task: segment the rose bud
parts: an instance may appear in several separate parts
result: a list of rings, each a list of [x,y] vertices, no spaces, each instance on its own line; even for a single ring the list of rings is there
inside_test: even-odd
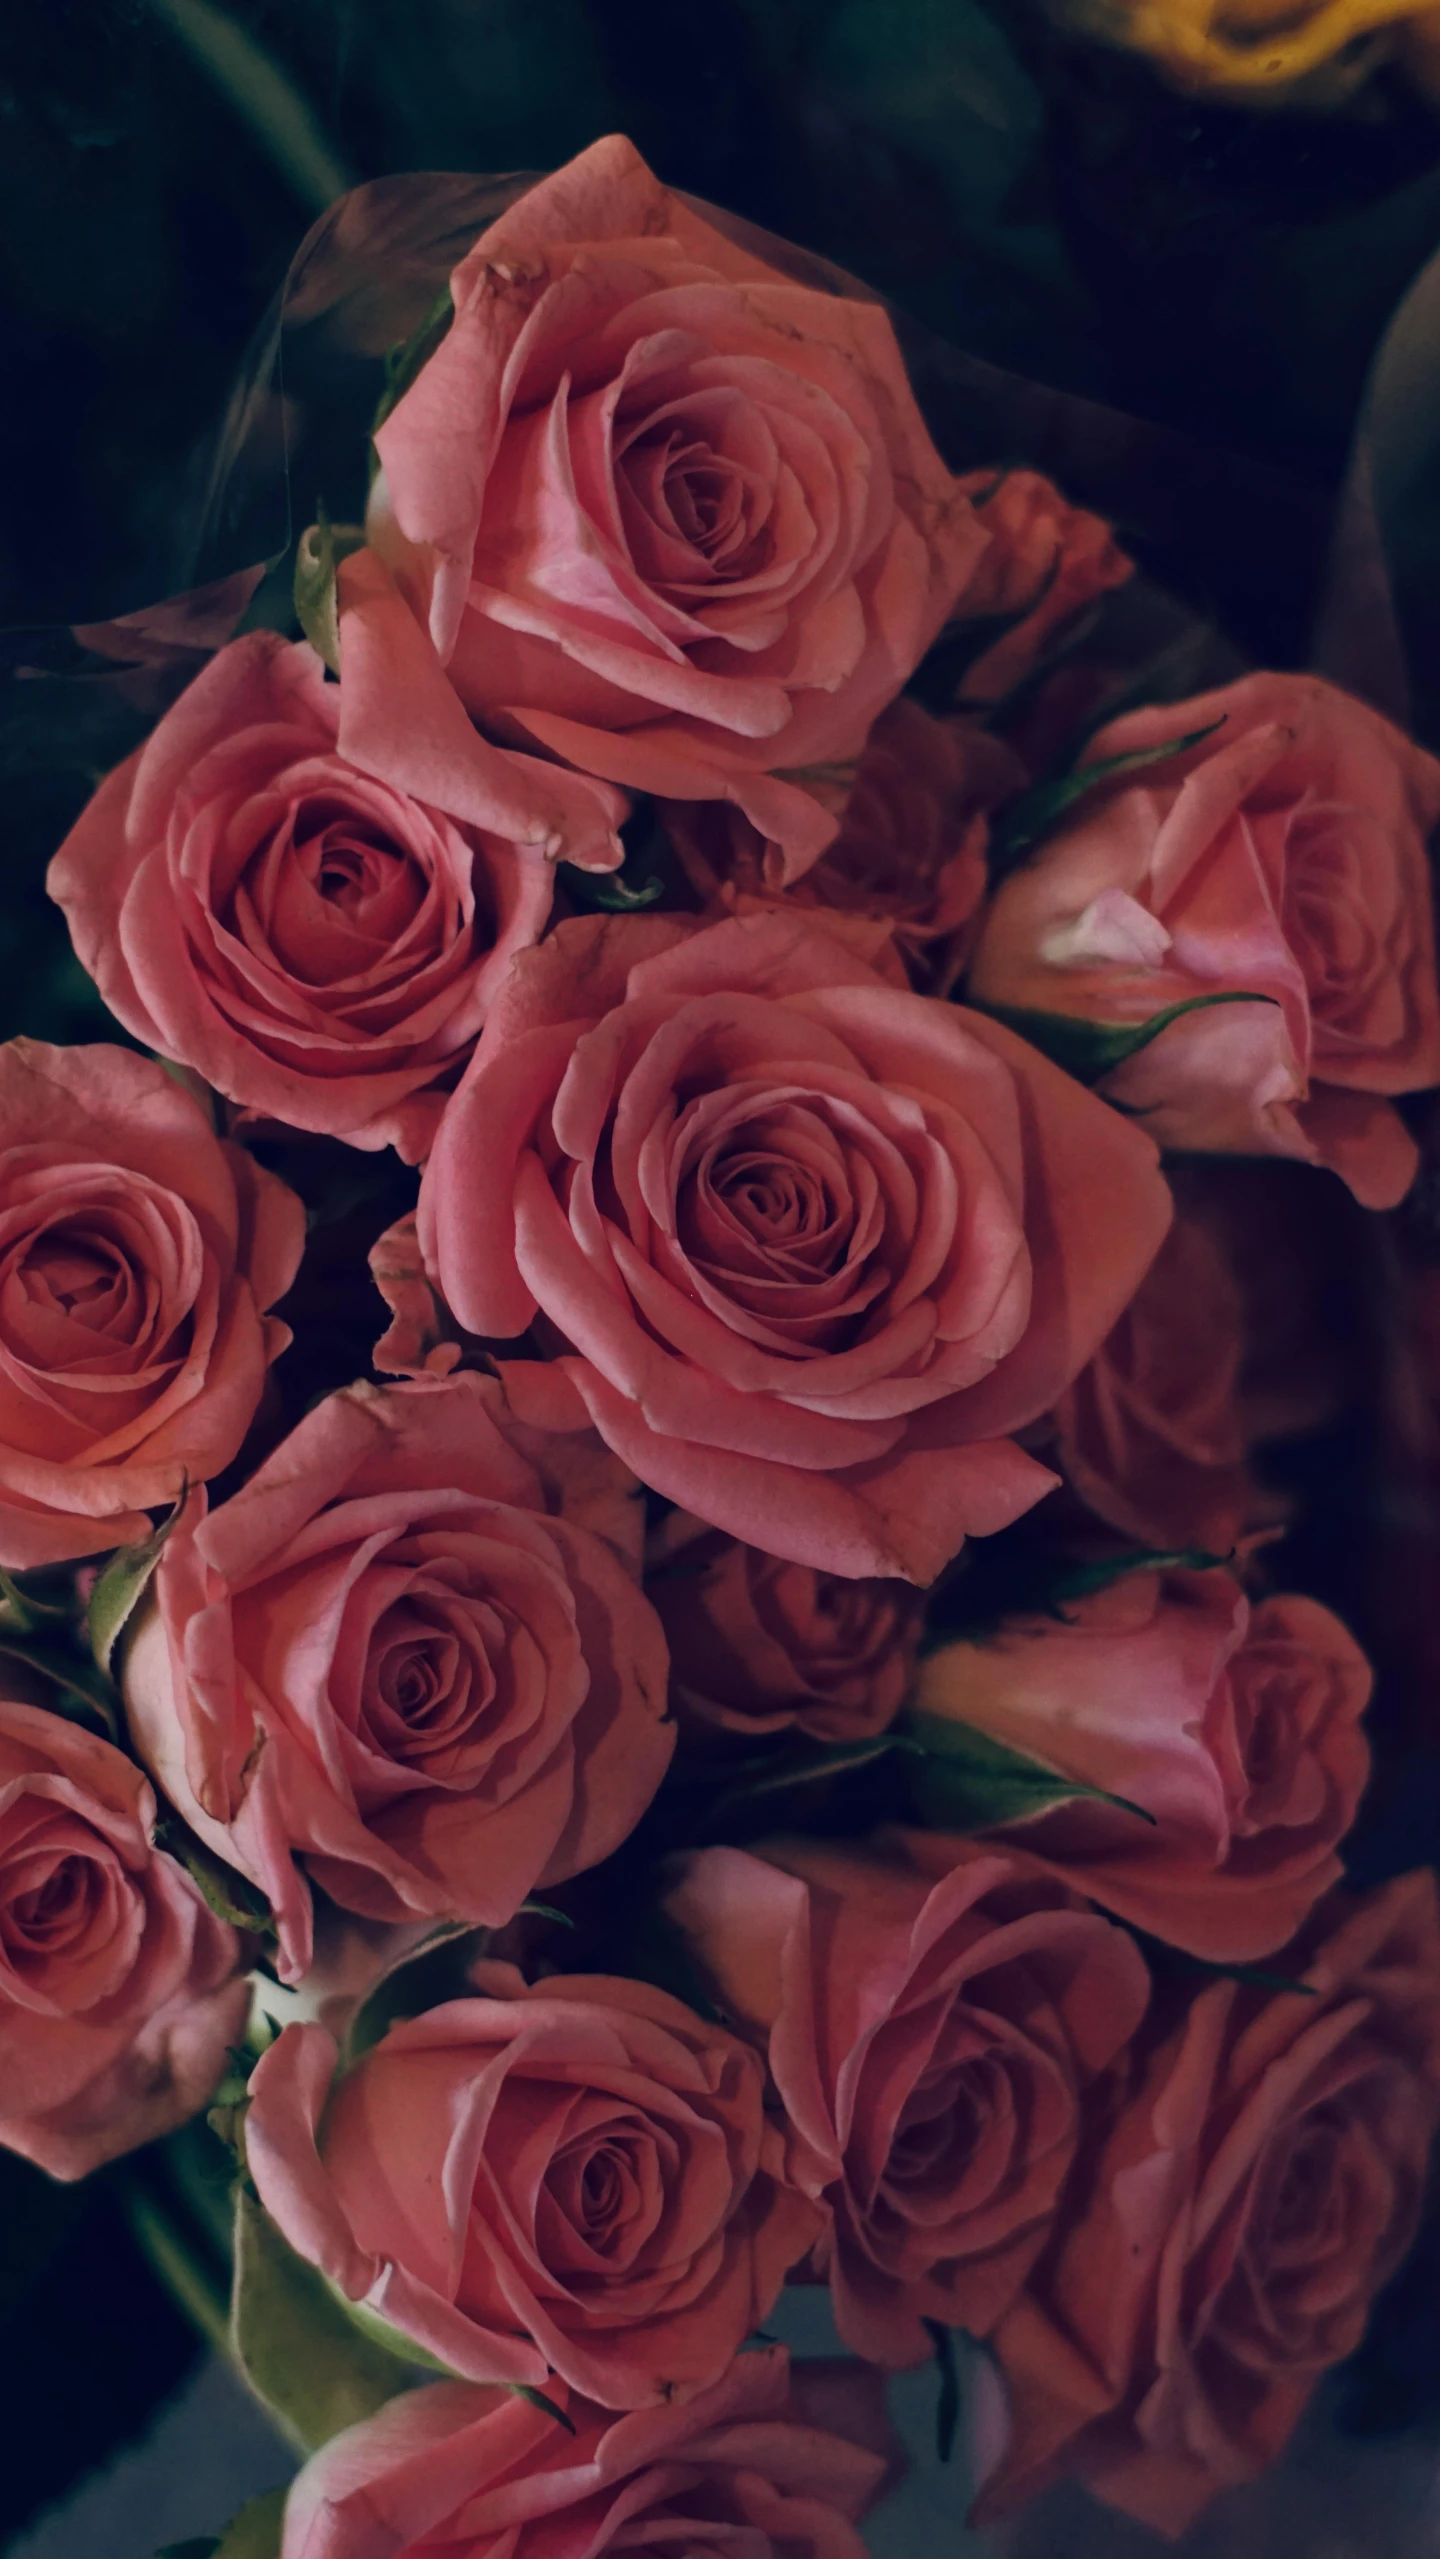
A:
[[[0,2142],[66,2181],[171,2130],[204,2105],[225,2070],[227,2047],[243,2033],[250,1997],[235,1932],[212,1913],[181,1866],[152,1846],[157,1804],[143,1773],[112,1745],[62,1717],[34,1706],[0,1701]]]
[[[1115,1323],[1169,1224],[1170,1200],[1150,1139],[989,1018],[895,989],[838,939],[791,916],[762,914],[701,928],[680,917],[577,918],[516,961],[445,1121],[422,1183],[417,1228],[429,1278],[462,1326],[487,1338],[519,1334],[542,1312],[562,1353],[555,1367],[514,1380],[517,1394],[572,1392],[575,1406],[647,1485],[719,1529],[818,1571],[929,1582],[970,1534],[990,1534],[1031,1506],[1055,1481],[1009,1435],[1044,1412]]]
[[[549,915],[553,872],[543,852],[415,799],[341,754],[342,695],[311,648],[257,630],[223,648],[159,723],[146,745],[106,780],[50,866],[49,891],[66,912],[78,955],[123,1025],[254,1114],[372,1148],[393,1144],[410,1161],[424,1156],[443,1107],[443,1088],[465,1062],[511,953],[537,939]]]
[[[235,1458],[258,1407],[268,1365],[289,1343],[289,1327],[265,1312],[292,1284],[304,1244],[302,1203],[240,1148],[217,1140],[197,1102],[154,1062],[112,1045],[62,1049],[22,1039],[0,1046],[0,1563],[22,1569],[88,1555],[150,1535],[150,1512]]]
[[[617,1848],[650,1802],[672,1754],[663,1635],[639,1587],[639,1490],[588,1430],[557,1436],[519,1426],[495,1381],[471,1374],[381,1388],[360,1384],[323,1399],[241,1490],[207,1517],[198,1505],[168,1540],[125,1667],[131,1733],[161,1786],[204,1840],[267,1893],[279,1925],[282,1977],[297,1980],[311,1961],[311,1905],[302,1867],[345,1910],[388,1923],[424,1916],[503,1926],[533,1888],[577,1874]]]
[[[1332,1166],[1367,1207],[1395,1206],[1415,1176],[1417,1148],[1389,1097],[1440,1082],[1440,1021],[1426,836],[1440,813],[1440,764],[1364,704],[1309,676],[1257,675],[1188,702],[1145,709],[1113,721],[1089,740],[1086,763],[1173,744],[1176,750],[1137,776],[1098,783],[1074,817],[996,891],[968,982],[975,1001],[1113,1027],[1144,1024],[1176,1004],[1192,1007],[1105,1076],[1099,1088],[1169,1148],[1276,1155]]]
[[[1440,1925],[1434,1876],[1417,1872],[1357,1901],[1341,1893],[1322,1906],[1292,1962],[1306,1994],[1215,1981],[1172,2018],[1162,2012],[1108,2114],[1099,2111],[1055,2238],[992,2342],[1009,2390],[1012,2429],[998,2468],[984,2486],[976,2519],[988,2522],[1059,2477],[1079,2477],[1112,2505],[1169,2534],[1181,2533],[1217,2492],[1248,2480],[1277,2458],[1321,2375],[1359,2344],[1374,2296],[1403,2260],[1419,2221],[1440,2105]]]
[[[1011,619],[1011,627],[981,652],[966,669],[959,691],[964,702],[997,703],[1030,675],[1050,644],[1085,608],[1129,581],[1134,567],[1103,520],[1068,503],[1056,487],[1038,472],[1016,469],[999,474],[981,470],[964,476],[962,483],[991,539],[964,597],[960,615]]]
[[[888,317],[874,302],[794,282],[660,184],[626,140],[610,136],[527,192],[483,233],[451,277],[454,322],[375,434],[382,467],[367,514],[369,536],[423,619],[459,701],[487,730],[549,751],[583,772],[672,799],[730,799],[801,866],[835,833],[835,822],[794,777],[800,770],[859,755],[874,717],[901,689],[964,591],[990,540],[923,426]]]
[[[1369,1664],[1341,1622],[1312,1598],[1285,1594],[1252,1605],[1227,1571],[1136,1571],[1048,1617],[1014,1621],[988,1640],[948,1645],[922,1662],[915,1697],[921,1715],[976,1732],[1117,1803],[1082,1794],[1010,1827],[1004,1834],[1024,1860],[1058,1876],[1128,1922],[1209,1961],[1247,1961],[1281,1948],[1342,1870],[1337,1848],[1354,1819],[1370,1766],[1361,1720],[1373,1682]],[[947,1853],[936,1838],[914,1850],[932,1872]]]
[[[843,2340],[866,2359],[889,2366],[918,2365],[933,2351],[928,2322],[986,2332],[1009,2305],[1048,2234],[1081,2131],[1086,2084],[1113,2061],[1141,2021],[1150,1985],[1135,1943],[1060,1887],[1025,1873],[1006,1852],[965,1851],[938,1883],[915,1869],[895,1846],[850,1849],[785,1839],[751,1854],[723,1846],[678,1859],[665,1907],[725,2011],[761,2045],[788,2121],[790,2176],[828,2209],[829,2229],[817,2253]]]
[[[890,2442],[872,2449],[875,2424],[833,2431],[830,2409],[813,2407],[809,2371],[774,2346],[739,2356],[717,2381],[691,2397],[617,2418],[553,2381],[546,2394],[566,2417],[563,2429],[548,2412],[496,2390],[449,2382],[402,2396],[329,2442],[302,2470],[286,2501],[282,2559],[402,2559],[408,2553],[463,2549],[466,2559],[585,2559],[601,2550],[732,2550],[744,2559],[866,2559],[858,2521],[883,2491],[895,2459]]]
[[[332,2088],[336,2044],[320,2026],[288,2026],[254,2071],[246,2128],[247,2159],[262,2202],[288,2241],[344,2294],[463,2377],[543,2388],[552,2372],[608,2407],[652,2406],[714,2382],[775,2301],[787,2270],[813,2245],[821,2215],[783,2180],[780,2137],[767,2122],[763,2070],[750,2048],[664,1992],[637,1981],[592,1975],[527,1983],[511,1965],[481,1964],[474,1975],[482,1991],[394,2027]]]

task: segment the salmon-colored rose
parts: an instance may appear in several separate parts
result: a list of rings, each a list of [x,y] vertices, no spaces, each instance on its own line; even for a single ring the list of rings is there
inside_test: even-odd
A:
[[[626,140],[610,136],[525,194],[484,233],[451,277],[454,324],[375,436],[383,467],[368,514],[371,543],[394,565],[465,707],[492,732],[547,749],[581,771],[673,799],[731,799],[802,866],[836,830],[794,775],[860,753],[873,717],[900,691],[959,597],[988,540],[919,417],[889,319],[875,303],[794,283],[661,185]]]
[[[979,2503],[986,2520],[1060,2476],[1078,2475],[1109,2502],[1169,2533],[1181,2532],[1216,2492],[1251,2478],[1279,2455],[1320,2375],[1358,2345],[1373,2297],[1403,2259],[1419,2219],[1440,2103],[1440,1925],[1434,1876],[1417,1872],[1358,1901],[1341,1894],[1325,1905],[1291,1960],[1311,1993],[1268,1993],[1225,1980],[1203,1989],[1151,2043],[1087,2151],[1048,2250],[994,2341],[1012,2405],[1011,2439]]]
[[[383,1922],[425,1916],[503,1925],[536,1884],[568,1877],[609,1855],[645,1811],[669,1761],[675,1730],[665,1719],[666,1652],[657,1619],[639,1589],[641,1521],[638,1489],[587,1428],[567,1438],[521,1428],[493,1380],[471,1375],[379,1388],[361,1384],[324,1399],[237,1494],[207,1517],[198,1510],[171,1534],[125,1668],[131,1732],[158,1782],[203,1838],[267,1892],[279,1924],[285,1978],[304,1973],[312,1950],[307,1872],[344,1908]]]
[[[420,1194],[419,1235],[429,1274],[461,1324],[487,1337],[519,1334],[541,1311],[564,1345],[558,1367],[606,1440],[646,1483],[715,1526],[818,1571],[930,1581],[969,1533],[992,1532],[1029,1507],[1054,1481],[1007,1436],[1046,1409],[1107,1332],[1155,1253],[1171,1209],[1150,1140],[996,1023],[888,985],[838,940],[791,917],[763,914],[700,928],[680,918],[575,919],[515,963],[432,1153]]]
[[[887,921],[904,968],[896,976],[921,992],[943,996],[951,991],[973,944],[986,891],[987,815],[999,802],[1025,788],[1025,770],[1001,741],[959,722],[938,720],[903,696],[878,717],[851,781],[846,771],[810,787],[839,816],[840,832],[814,863],[787,890],[784,848],[766,840],[732,803],[668,804],[665,821],[688,880],[713,914],[759,899]]]
[[[1088,763],[1214,731],[1136,778],[1098,785],[1075,819],[1000,887],[987,917],[969,983],[975,1000],[1117,1024],[1145,1022],[1174,1004],[1240,992],[1267,1000],[1224,1003],[1185,1013],[1106,1077],[1101,1088],[1168,1146],[1212,1152],[1275,1153],[1333,1166],[1367,1207],[1394,1206],[1410,1184],[1419,1158],[1390,1097],[1440,1082],[1440,1031],[1427,834],[1440,812],[1440,764],[1365,705],[1310,676],[1258,675],[1184,703],[1140,710],[1108,724],[1086,747]]]
[[[665,1904],[729,2016],[761,2042],[789,2124],[791,2175],[829,2211],[829,2229],[818,2253],[843,2340],[870,2360],[895,2367],[920,2363],[931,2350],[927,2319],[984,2333],[1007,2308],[1047,2234],[1080,2137],[1086,2084],[1115,2060],[1145,2012],[1149,1978],[1133,1941],[1062,1889],[1022,1872],[1005,1852],[967,1851],[937,1883],[892,1849],[840,1849],[786,1839],[753,1854],[722,1847],[681,1859]]]
[[[1117,544],[1107,522],[1069,503],[1051,482],[1037,472],[1015,468],[1000,475],[984,470],[966,475],[961,481],[991,539],[964,597],[963,615],[1010,620],[1010,626],[968,665],[959,690],[963,700],[986,704],[999,701],[1030,674],[1055,636],[1087,606],[1129,581],[1134,564]]]
[[[263,2203],[292,2245],[342,2290],[463,2377],[542,2387],[552,2371],[608,2408],[648,2406],[715,2381],[775,2300],[787,2270],[813,2243],[820,2216],[780,2175],[780,2139],[765,2117],[763,2068],[747,2045],[665,1993],[630,1979],[552,1977],[530,1988],[514,1967],[491,1963],[476,1970],[483,1996],[455,2001],[392,2029],[332,2090],[336,2044],[319,2026],[289,2026],[256,2068],[246,2123],[246,2156]]]
[[[900,1581],[846,1578],[784,1561],[676,1513],[669,1514],[652,1546],[645,1583],[671,1648],[671,1705],[695,1738],[752,1740],[793,1728],[824,1745],[864,1739],[893,1722],[912,1685],[923,1603],[912,1587]]]
[[[920,1711],[971,1728],[1079,1783],[1121,1797],[1151,1818],[1096,1801],[1069,1801],[1008,1831],[1012,1846],[1133,1924],[1210,1961],[1250,1960],[1281,1948],[1341,1871],[1337,1848],[1354,1818],[1370,1765],[1361,1719],[1371,1688],[1371,1667],[1341,1622],[1315,1600],[1291,1594],[1251,1604],[1228,1572],[1136,1572],[1066,1607],[1063,1617],[1018,1621],[987,1641],[946,1646],[922,1663],[915,1697]],[[916,1847],[928,1865],[945,1852]]]
[[[239,2038],[249,2008],[249,1985],[238,1976],[239,1940],[209,1909],[179,1864],[152,1847],[156,1800],[142,1772],[109,1743],[61,1717],[27,1704],[0,1702],[0,2142],[67,2181],[172,2129],[204,2104],[224,2071],[227,2046]]]
[[[327,2444],[304,2468],[286,2500],[282,2559],[420,2559],[420,2553],[463,2552],[466,2559],[597,2559],[600,2551],[734,2552],[734,2559],[866,2559],[857,2522],[885,2486],[889,2449],[871,2448],[872,2424],[854,2434],[823,2401],[813,2409],[808,2369],[774,2346],[739,2356],[718,2381],[685,2400],[617,2417],[553,2383],[547,2394],[568,2418],[565,2431],[543,2410],[494,2389],[451,2383],[404,2395]]]
[[[49,892],[65,910],[78,955],[124,1027],[256,1114],[374,1148],[393,1143],[409,1161],[423,1157],[444,1103],[438,1087],[464,1063],[512,951],[538,938],[550,910],[552,870],[543,853],[445,815],[361,770],[340,751],[342,696],[311,649],[259,630],[224,647],[160,722],[147,744],[104,782],[50,867]]]
[[[264,1312],[290,1287],[304,1246],[302,1203],[239,1148],[217,1140],[196,1101],[152,1061],[111,1045],[63,1049],[19,1038],[0,1048],[0,1563],[19,1569],[88,1555],[150,1534],[149,1509],[174,1500],[184,1484],[211,1477],[235,1457],[259,1403],[267,1366],[289,1342],[289,1328]]]

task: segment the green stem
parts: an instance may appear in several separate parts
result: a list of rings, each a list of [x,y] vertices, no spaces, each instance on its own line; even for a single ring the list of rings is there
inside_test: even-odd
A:
[[[126,2190],[125,2207],[131,2228],[152,2266],[212,2347],[233,2363],[235,2358],[230,2323],[228,2298],[195,2252],[186,2245],[172,2219],[133,2181]]]
[[[262,47],[210,0],[150,0],[150,5],[250,131],[300,201],[318,213],[355,182],[330,147],[308,103]]]

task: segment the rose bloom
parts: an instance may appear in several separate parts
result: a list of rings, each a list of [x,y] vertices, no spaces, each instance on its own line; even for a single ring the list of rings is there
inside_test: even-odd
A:
[[[1048,1451],[1086,1507],[1113,1528],[1153,1549],[1197,1549],[1223,1556],[1276,1508],[1260,1491],[1247,1468],[1247,1407],[1242,1391],[1247,1346],[1245,1298],[1219,1236],[1203,1216],[1192,1212],[1178,1186],[1176,1219],[1135,1296],[1111,1332],[1054,1407],[1055,1446]]]
[[[256,1113],[373,1148],[393,1143],[409,1161],[424,1155],[444,1102],[436,1086],[465,1061],[511,952],[538,938],[550,910],[552,870],[543,853],[444,814],[360,769],[340,751],[343,687],[328,683],[314,650],[257,630],[223,648],[163,718],[145,746],[108,777],[50,866],[49,891],[66,912],[78,955],[124,1027]]]
[[[888,316],[873,302],[794,283],[659,184],[627,140],[609,136],[524,195],[483,234],[451,277],[454,324],[375,435],[382,466],[367,517],[372,545],[397,571],[466,709],[491,730],[549,750],[583,772],[673,799],[730,799],[802,863],[834,835],[835,823],[791,776],[819,764],[858,756],[874,716],[897,694],[944,623],[989,539],[935,450],[915,404]]]
[[[949,994],[973,946],[987,885],[988,811],[1025,787],[1025,770],[1001,741],[955,721],[940,721],[903,696],[879,716],[852,776],[842,767],[833,783],[813,782],[816,798],[833,807],[840,821],[837,837],[788,890],[785,848],[766,840],[733,803],[667,803],[664,820],[687,877],[712,913],[757,899],[889,922],[901,964],[895,979],[934,996]]]
[[[1195,747],[1087,796],[1076,817],[1000,887],[987,917],[969,981],[975,1001],[1081,1017],[1108,1026],[1145,1022],[1173,1004],[1240,992],[1268,1000],[1214,1005],[1185,1014],[1105,1078],[1101,1090],[1143,1120],[1161,1145],[1207,1152],[1275,1153],[1333,1166],[1367,1207],[1393,1207],[1410,1185],[1418,1160],[1414,1143],[1388,1097],[1440,1082],[1440,1023],[1426,836],[1440,811],[1440,764],[1365,705],[1312,677],[1257,675],[1191,701],[1136,711],[1102,728],[1085,750],[1091,764],[1213,728]]]
[[[860,1740],[883,1731],[899,1712],[913,1681],[923,1604],[912,1586],[893,1580],[863,1580],[828,1574],[766,1554],[676,1512],[667,1517],[650,1555],[645,1586],[665,1630],[671,1658],[670,1698],[673,1709],[695,1739],[757,1740],[791,1728],[824,1745]]]
[[[728,2015],[761,2042],[790,2128],[790,2171],[796,2183],[828,2208],[829,2230],[817,2253],[843,2341],[871,2362],[915,2366],[932,2352],[927,2320],[984,2334],[1008,2306],[1047,2235],[1080,2136],[1087,2083],[1113,2061],[1138,2025],[1149,1997],[1146,1968],[1132,1940],[1062,1889],[1024,1873],[1005,1852],[967,1851],[935,1882],[891,1848],[845,1849],[788,1839],[753,1854],[721,1846],[678,1859],[665,1905]]]
[[[963,615],[1010,620],[1010,626],[968,665],[959,690],[965,702],[997,703],[1030,675],[1053,639],[1088,606],[1129,581],[1135,565],[1119,547],[1107,522],[1071,504],[1038,472],[1017,469],[1004,472],[975,471],[960,481],[991,541],[964,596]]]
[[[1203,1989],[1149,2045],[1088,2150],[1049,2249],[993,2341],[1011,2398],[1011,2439],[979,2502],[985,2522],[1060,2476],[1079,2476],[1104,2499],[1165,2532],[1180,2533],[1216,2492],[1253,2477],[1279,2455],[1320,2375],[1359,2344],[1372,2300],[1403,2259],[1419,2220],[1440,2104],[1440,1926],[1433,1875],[1417,1872],[1359,1900],[1340,1894],[1325,1904],[1292,1960],[1312,1994],[1268,1993],[1223,1980]]]
[[[422,2554],[464,2553],[466,2559],[596,2559],[601,2550],[652,2549],[659,2553],[730,2550],[742,2559],[866,2559],[857,2523],[886,2484],[887,2449],[872,2448],[873,2422],[858,2431],[821,2395],[818,2409],[808,2370],[774,2346],[739,2356],[716,2382],[689,2398],[617,2417],[552,2383],[546,2395],[566,2412],[568,2432],[545,2411],[497,2390],[450,2382],[400,2396],[326,2445],[302,2470],[286,2501],[282,2559],[422,2559]]]
[[[484,1995],[455,2001],[393,2028],[332,2088],[336,2044],[319,2025],[288,2026],[254,2071],[246,2123],[246,2157],[263,2204],[292,2246],[341,2290],[464,2378],[543,2387],[552,2371],[608,2408],[649,2405],[713,2382],[773,2305],[787,2271],[814,2243],[820,2215],[782,2179],[780,2134],[766,2121],[763,2068],[746,2044],[647,1983],[592,1975],[527,1984],[513,1965],[481,1964],[474,1975]]]
[[[207,1517],[198,1505],[169,1539],[124,1670],[127,1710],[137,1746],[166,1793],[207,1842],[266,1891],[279,1924],[284,1978],[303,1975],[311,1955],[311,1899],[296,1861],[343,1908],[382,1922],[425,1916],[503,1925],[534,1886],[571,1876],[612,1852],[648,1805],[669,1761],[675,1730],[665,1720],[666,1653],[657,1619],[639,1589],[639,1491],[588,1430],[560,1438],[521,1428],[494,1381],[471,1374],[377,1389],[364,1383],[323,1399],[236,1495]]]
[[[1046,1409],[1107,1332],[1155,1253],[1171,1209],[1151,1141],[997,1023],[890,987],[833,936],[767,913],[701,928],[679,918],[576,919],[514,964],[429,1160],[419,1202],[419,1237],[430,1277],[461,1324],[486,1337],[518,1334],[542,1311],[565,1350],[558,1367],[602,1435],[648,1485],[715,1526],[818,1571],[930,1581],[964,1539],[1008,1524],[1055,1481],[1007,1435]]]
[[[212,1476],[235,1457],[259,1403],[267,1367],[290,1340],[288,1327],[265,1312],[291,1286],[304,1244],[302,1203],[238,1147],[218,1141],[198,1103],[154,1062],[110,1045],[63,1049],[19,1038],[0,1047],[0,1564],[24,1570],[148,1537],[150,1508],[175,1500],[185,1482]]]
[[[114,1747],[75,1723],[32,1705],[0,1701],[0,2142],[66,2181],[172,2129],[204,2104],[226,2067],[226,2048],[242,2034],[249,2003],[249,1985],[238,1976],[239,1940],[208,1908],[180,1865],[151,1846],[157,1804],[143,1773]]]
[[[1281,1948],[1341,1871],[1337,1847],[1352,1823],[1370,1771],[1361,1719],[1373,1682],[1369,1664],[1341,1622],[1315,1600],[1293,1594],[1251,1603],[1226,1571],[1137,1571],[1066,1607],[1064,1617],[1017,1621],[986,1642],[949,1645],[921,1663],[916,1707],[1042,1762],[1062,1777],[1125,1799],[1122,1804],[1069,1800],[1008,1830],[1014,1848],[1132,1924],[1210,1961],[1252,1960]]]

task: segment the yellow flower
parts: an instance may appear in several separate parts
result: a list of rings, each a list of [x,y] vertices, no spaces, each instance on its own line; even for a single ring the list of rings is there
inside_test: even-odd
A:
[[[1434,0],[1052,0],[1055,14],[1123,46],[1149,55],[1171,76],[1199,89],[1245,93],[1254,101],[1326,70],[1350,47],[1361,48],[1354,67],[1362,76],[1372,65],[1378,39],[1414,20],[1440,21]]]

